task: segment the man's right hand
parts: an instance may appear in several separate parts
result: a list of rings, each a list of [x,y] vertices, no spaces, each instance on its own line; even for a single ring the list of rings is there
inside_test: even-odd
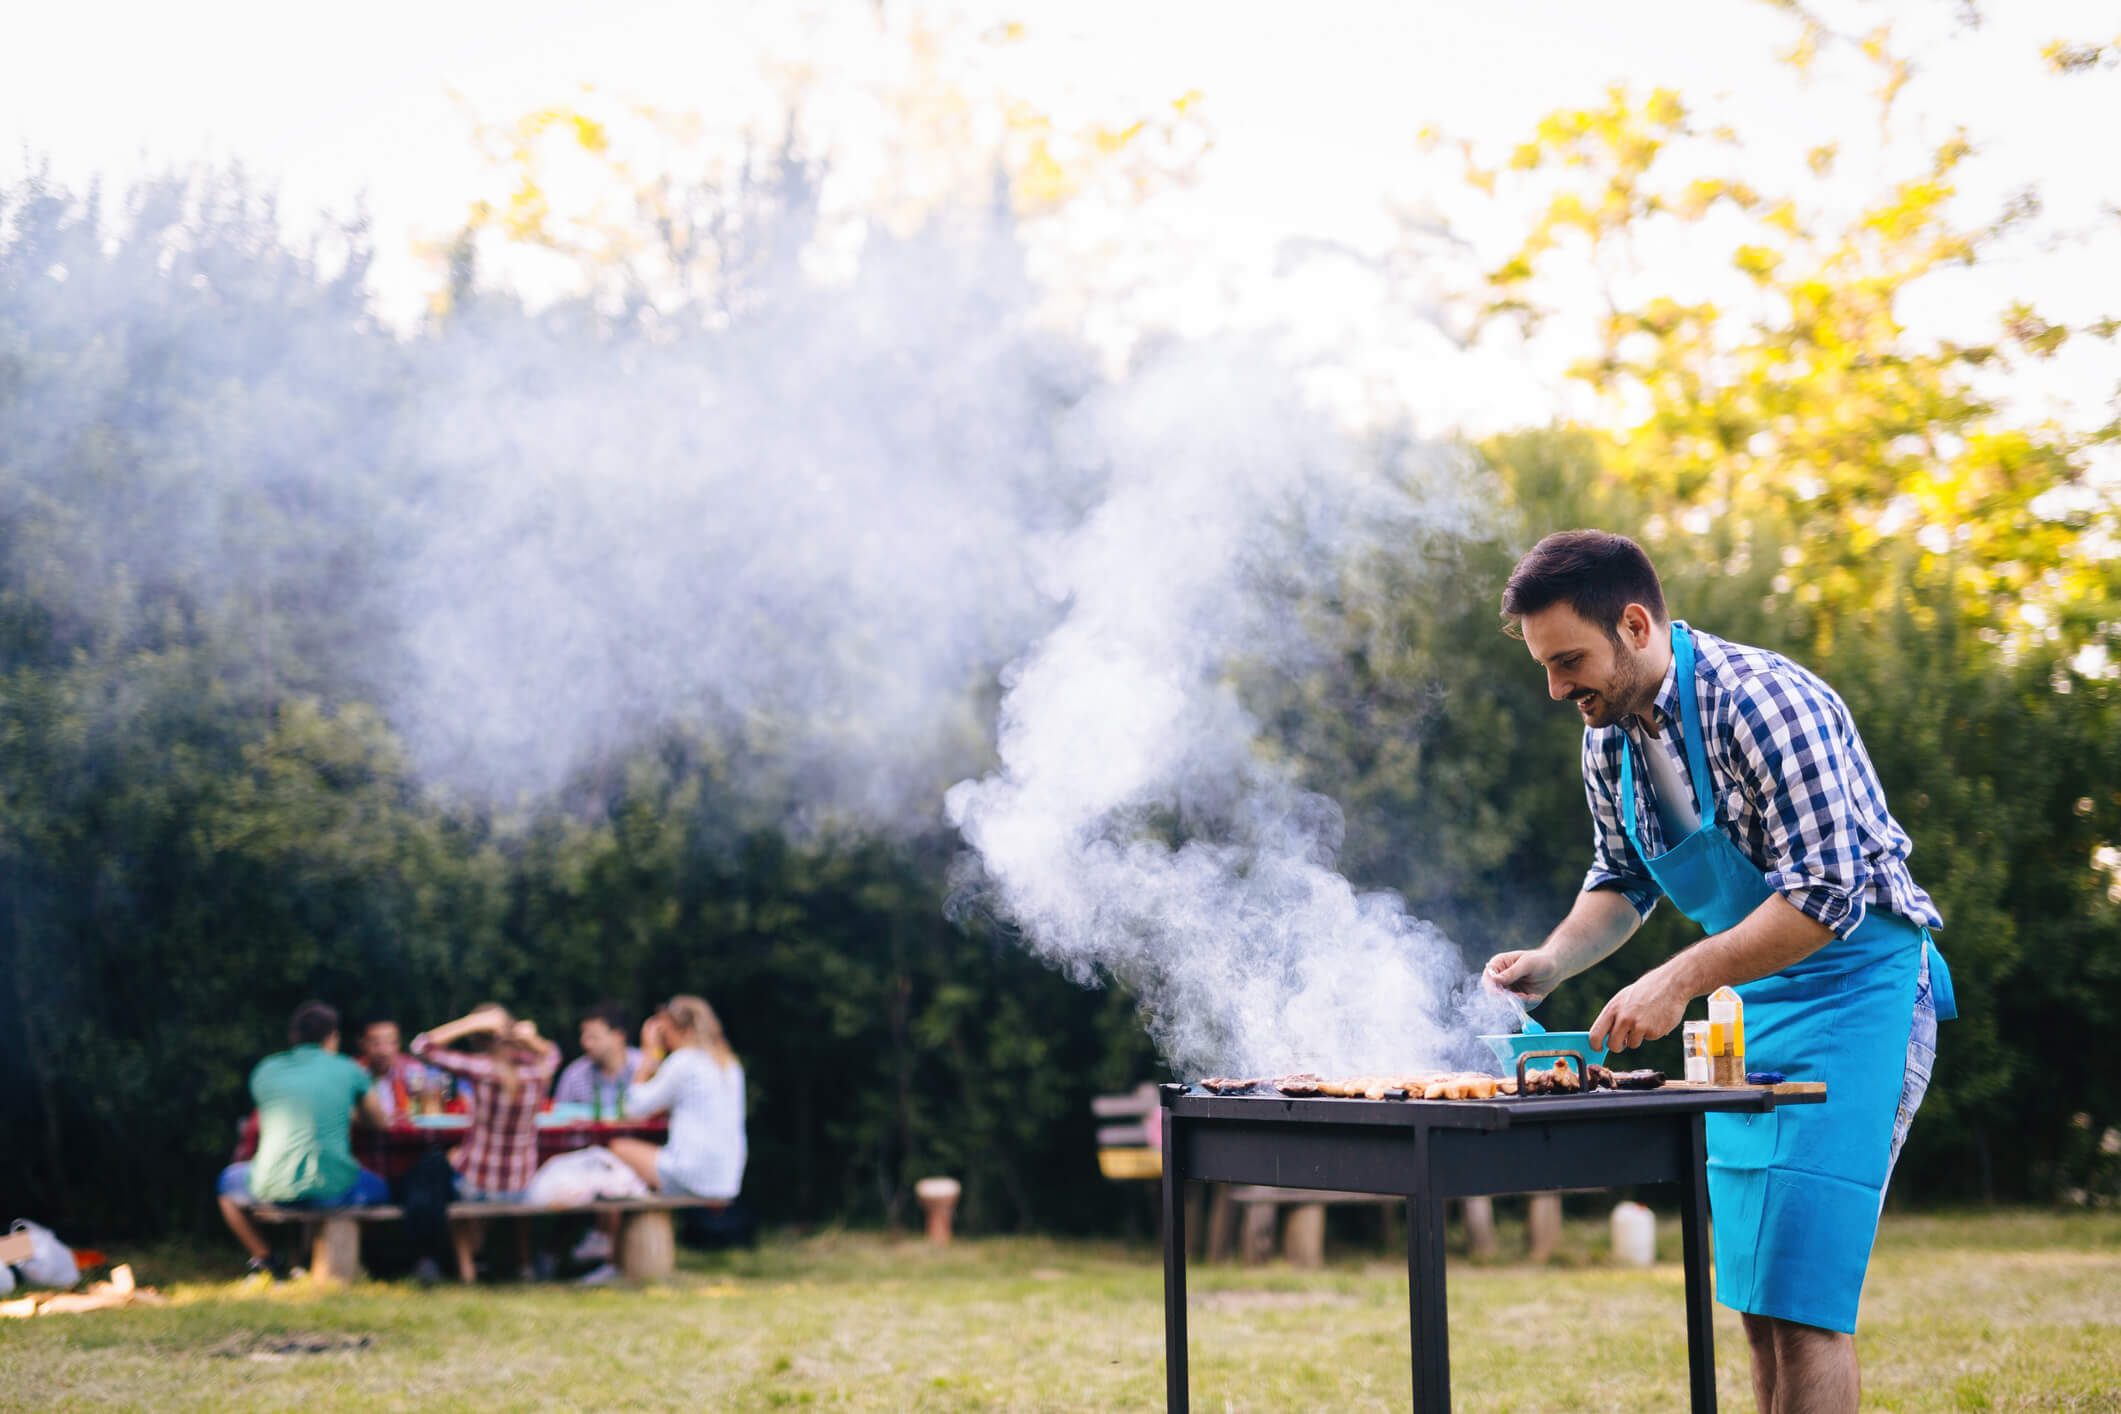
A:
[[[1564,979],[1559,962],[1541,948],[1499,953],[1490,959],[1483,973],[1487,981],[1532,1003],[1542,1000]]]

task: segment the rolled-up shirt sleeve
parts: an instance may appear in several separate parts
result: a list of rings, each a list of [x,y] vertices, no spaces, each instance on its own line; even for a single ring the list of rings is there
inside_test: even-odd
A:
[[[1622,893],[1644,919],[1651,914],[1661,893],[1626,838],[1617,797],[1617,784],[1608,778],[1604,756],[1588,730],[1583,745],[1583,772],[1594,829],[1592,865],[1584,879],[1581,891],[1612,890]]]
[[[1765,882],[1798,909],[1840,937],[1848,937],[1864,920],[1871,873],[1850,784],[1854,777],[1848,727],[1836,704],[1797,678],[1768,674],[1749,678],[1732,698],[1731,736],[1739,775],[1759,806],[1767,858]]]

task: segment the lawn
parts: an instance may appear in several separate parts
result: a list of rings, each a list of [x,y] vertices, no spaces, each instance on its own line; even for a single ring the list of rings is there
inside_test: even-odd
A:
[[[1152,1247],[1019,1239],[967,1241],[945,1250],[873,1234],[832,1233],[770,1240],[754,1253],[683,1259],[677,1278],[642,1290],[499,1285],[468,1291],[376,1282],[320,1298],[303,1283],[261,1286],[216,1277],[211,1260],[174,1252],[133,1254],[140,1276],[174,1298],[168,1307],[0,1323],[0,1406],[8,1409],[391,1410],[1150,1410],[1162,1408],[1160,1266]],[[2121,1411],[2121,1214],[1981,1213],[1888,1218],[1873,1265],[1860,1338],[1868,1410]],[[1459,1411],[1660,1411],[1684,1408],[1685,1353],[1676,1226],[1664,1225],[1659,1268],[1622,1272],[1601,1263],[1599,1224],[1572,1222],[1562,1262],[1548,1269],[1455,1262],[1450,1273],[1454,1397]],[[1352,1231],[1326,1270],[1192,1268],[1194,1406],[1203,1412],[1404,1409],[1409,1399],[1404,1268]],[[1717,1334],[1723,1408],[1751,1409],[1737,1319],[1719,1308]]]

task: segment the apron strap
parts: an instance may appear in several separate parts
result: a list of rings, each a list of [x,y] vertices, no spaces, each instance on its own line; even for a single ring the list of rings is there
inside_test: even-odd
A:
[[[1693,643],[1684,621],[1675,620],[1671,626],[1671,640],[1674,656],[1675,690],[1680,700],[1682,733],[1698,815],[1703,827],[1720,822],[1710,778],[1700,721]],[[1650,854],[1638,834],[1633,739],[1623,727],[1620,788],[1622,820],[1626,837],[1646,861]]]
[[[1690,632],[1684,621],[1675,620],[1671,626],[1671,638],[1675,661],[1675,686],[1681,707],[1682,731],[1698,816],[1704,826],[1719,822],[1720,818],[1708,768],[1698,702],[1698,685],[1695,674],[1695,655]]]

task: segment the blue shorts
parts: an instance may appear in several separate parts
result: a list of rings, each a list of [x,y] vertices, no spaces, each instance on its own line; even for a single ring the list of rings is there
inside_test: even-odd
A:
[[[314,1195],[272,1205],[297,1208],[333,1208],[371,1206],[387,1203],[389,1196],[388,1184],[379,1176],[361,1167],[353,1184],[341,1193]],[[249,1190],[248,1179],[252,1165],[248,1162],[238,1162],[225,1167],[217,1182],[217,1194],[245,1205],[256,1202]]]

